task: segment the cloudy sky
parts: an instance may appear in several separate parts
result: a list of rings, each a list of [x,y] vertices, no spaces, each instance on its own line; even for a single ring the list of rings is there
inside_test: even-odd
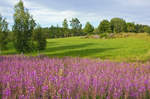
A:
[[[88,21],[92,23],[95,27],[99,24],[101,20],[106,19],[110,20],[111,18],[115,17],[119,17],[125,19],[126,21],[133,22],[141,24],[145,24],[150,25],[150,11],[149,13],[150,5],[150,0],[23,0],[26,8],[28,8],[30,13],[32,14],[37,23],[39,23],[44,27],[48,27],[52,25],[57,25],[57,24],[61,26],[61,24],[64,18],[67,18],[69,21],[72,17],[76,17],[79,18],[79,19],[83,25]],[[11,27],[13,24],[13,13],[14,13],[13,9],[14,5],[20,0],[0,0],[0,14],[5,17],[6,17]]]

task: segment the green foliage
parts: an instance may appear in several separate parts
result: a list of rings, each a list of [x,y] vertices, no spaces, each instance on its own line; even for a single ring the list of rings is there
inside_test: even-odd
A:
[[[72,26],[71,33],[74,33],[71,35],[76,36],[82,35],[82,25],[79,20],[78,18],[72,18],[72,21],[71,19],[70,24],[71,28]]]
[[[42,28],[39,26],[38,25],[34,31],[33,37],[36,42],[36,49],[39,50],[44,50],[46,47],[46,38],[43,32],[42,33]]]
[[[105,38],[105,39],[109,37],[109,34],[107,33],[101,33],[100,36],[100,38]]]
[[[98,28],[94,28],[94,29],[93,33],[96,34],[100,33],[99,32]]]
[[[62,26],[63,24],[63,28],[68,29],[68,23],[67,19],[64,19]]]
[[[69,35],[68,23],[67,19],[64,19],[63,24],[62,22],[63,28],[63,32],[62,32],[64,35],[64,37],[68,37]]]
[[[115,18],[111,19],[111,23],[110,21],[111,25],[111,28],[113,33],[115,33],[126,32],[126,24],[125,20],[124,20],[120,18]]]
[[[104,20],[99,24],[98,29],[100,33],[110,33],[111,31],[110,22],[108,20]]]
[[[9,33],[8,28],[8,24],[5,18],[3,18],[0,14],[0,50],[8,49],[7,48],[7,46],[6,46],[8,42],[8,31]]]
[[[140,24],[136,24],[135,27],[135,32],[138,33],[143,33],[144,31],[144,26]]]
[[[62,21],[62,27],[56,26],[52,26],[48,28],[42,28],[42,32],[43,30],[45,34],[46,32],[46,38],[60,38],[76,36],[82,36],[86,35],[97,34],[99,35],[99,33],[112,33],[110,32],[114,33],[127,32],[132,32],[139,33],[148,32],[149,30],[147,26],[145,25],[136,24],[128,22],[127,24],[123,19],[117,18],[113,18],[110,23],[108,20],[103,20],[99,25],[97,28],[94,28],[88,21],[86,24],[84,28],[83,27],[83,31],[82,29],[80,21],[76,18],[73,18],[70,22],[71,30],[68,26],[68,22],[67,19],[64,19],[63,23]],[[112,34],[107,36],[109,37],[107,38],[111,38]],[[120,39],[120,34],[119,37]],[[122,38],[122,35],[121,36]]]
[[[73,28],[71,29],[81,29],[82,28],[82,24],[81,26],[80,22],[78,18],[71,18],[73,19],[69,22],[72,23],[69,25]]]
[[[32,33],[35,26],[36,25],[34,20],[30,14],[29,14],[28,10],[24,8],[24,5],[22,1],[20,0],[18,4],[16,5],[15,6],[14,11],[15,9],[14,18],[14,23],[13,27],[14,37],[14,45],[17,51],[25,53],[23,52],[29,52],[33,50]]]
[[[58,26],[57,27],[53,26],[52,25],[49,29],[50,38],[63,38],[65,34],[64,31],[65,30],[68,30],[63,28],[62,28]],[[67,32],[68,32],[69,31],[67,31]]]
[[[8,34],[8,41],[11,42],[14,40],[14,36],[13,38],[14,34],[12,31],[9,31]]]
[[[127,32],[135,32],[135,24],[133,23],[128,22],[127,24],[126,22],[127,28]]]
[[[144,28],[144,32],[150,33],[150,26],[145,25]]]
[[[94,27],[89,23],[91,22],[87,22],[83,30],[84,33],[86,34],[90,34],[94,31]]]
[[[50,38],[49,28],[48,27],[42,28],[41,26],[42,30],[43,34],[44,33],[46,38]]]

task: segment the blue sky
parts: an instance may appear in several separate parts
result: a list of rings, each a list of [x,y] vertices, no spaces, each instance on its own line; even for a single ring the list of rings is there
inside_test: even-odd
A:
[[[149,11],[150,7],[150,0],[23,0],[26,8],[28,8],[30,13],[33,15],[34,19],[36,19],[36,22],[41,24],[41,26],[45,27],[53,25],[57,25],[57,23],[60,27],[62,22],[66,17],[69,21],[72,17],[76,17],[79,18],[79,19],[83,25],[88,21],[94,25],[95,27],[99,24],[101,20],[106,19],[110,20],[111,18],[115,17],[119,17],[125,19],[126,21],[133,22],[141,24],[145,24],[150,25],[150,15]],[[10,28],[13,24],[13,13],[14,13],[13,9],[14,5],[20,0],[0,0],[0,14],[5,17],[6,17],[10,25]]]

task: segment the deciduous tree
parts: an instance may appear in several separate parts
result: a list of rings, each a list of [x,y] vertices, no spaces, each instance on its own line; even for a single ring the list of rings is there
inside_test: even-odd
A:
[[[126,22],[127,28],[127,32],[135,32],[135,24],[133,23],[128,22],[127,24]]]
[[[100,33],[110,33],[111,32],[111,28],[110,23],[108,20],[104,20],[99,24],[98,29]]]
[[[74,36],[78,36],[81,35],[82,31],[82,25],[79,20],[78,18],[72,18],[71,22],[70,20],[70,25],[72,28],[71,32],[72,32]]]
[[[85,34],[89,34],[93,32],[94,31],[94,27],[89,23],[91,22],[87,22],[83,30],[83,31]]]
[[[35,48],[38,50],[44,50],[46,47],[46,39],[45,35],[42,31],[42,29],[39,24],[35,29],[34,31],[34,35],[33,35],[35,42],[36,40],[36,44]]]
[[[26,8],[24,8],[24,5],[22,1],[20,0],[18,4],[16,5],[15,6],[14,11],[15,9],[14,18],[14,23],[13,27],[14,37],[15,38],[14,41],[14,45],[17,51],[25,53],[23,52],[29,52],[33,50],[32,47],[33,47],[32,38],[32,33],[35,26],[36,25],[34,20],[32,16],[31,16]]]
[[[63,24],[62,22],[63,30],[64,34],[63,32],[64,36],[64,37],[68,37],[69,35],[68,23],[67,19],[64,19]]]
[[[124,20],[120,18],[115,18],[111,19],[111,20],[110,24],[111,22],[111,26],[112,32],[116,33],[125,32],[126,30],[126,24],[125,20]]]
[[[8,28],[8,23],[5,18],[3,18],[0,14],[0,51],[7,48],[7,46],[6,46],[8,42],[8,31],[9,33]]]

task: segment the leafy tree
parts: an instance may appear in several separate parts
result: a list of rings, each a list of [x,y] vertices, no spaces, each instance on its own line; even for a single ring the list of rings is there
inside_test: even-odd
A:
[[[65,30],[61,27],[60,27],[57,25],[55,32],[56,30],[56,38],[59,38],[64,37],[64,31],[62,30]]]
[[[98,28],[94,28],[94,29],[93,33],[96,34],[100,33],[99,32],[99,29]]]
[[[78,36],[81,35],[82,30],[81,32],[82,29],[82,25],[79,20],[80,19],[75,18],[71,18],[73,19],[69,22],[71,23],[70,26],[72,27],[72,31],[70,32],[72,32],[74,36]]]
[[[141,25],[137,24],[135,26],[135,32],[138,33],[139,33],[139,30],[140,26]]]
[[[70,27],[71,25],[72,29],[81,29],[82,25],[80,23],[79,19],[75,18],[71,18],[73,19],[69,22],[71,22]]]
[[[0,50],[3,50],[7,48],[6,46],[8,42],[8,31],[9,33],[8,28],[8,24],[5,18],[3,18],[0,14]]]
[[[144,26],[140,24],[136,24],[135,27],[135,32],[138,33],[143,33],[144,31]]]
[[[111,22],[111,26],[112,32],[116,33],[125,32],[126,32],[126,24],[125,20],[124,20],[120,18],[115,18],[111,19],[111,20],[110,24]]]
[[[150,26],[146,25],[144,27],[144,32],[149,33],[150,33]]]
[[[68,23],[67,19],[64,19],[62,26],[63,24],[63,28],[68,29]]]
[[[67,19],[64,19],[63,24],[62,22],[63,29],[64,37],[68,37],[69,35],[68,23]]]
[[[148,33],[150,33],[150,26],[149,26],[146,31]]]
[[[127,32],[135,32],[135,24],[133,23],[128,22],[127,24],[126,22],[127,28]]]
[[[46,38],[43,32],[42,33],[42,29],[39,24],[35,29],[34,32],[34,36],[33,34],[34,39],[36,42],[36,49],[39,50],[44,50],[46,47]]]
[[[64,37],[65,33],[64,32],[64,28],[60,27],[57,25],[57,28],[56,26],[52,26],[49,28],[50,38],[59,38]]]
[[[55,37],[54,34],[54,30],[55,28],[52,24],[50,28],[49,27],[49,32],[50,38],[54,38]]]
[[[92,33],[94,31],[94,27],[89,23],[91,22],[87,22],[83,30],[84,33],[87,34]]]
[[[47,27],[43,28],[42,27],[42,32],[45,33],[45,37],[48,38],[50,38],[49,28]]]
[[[98,29],[100,33],[110,33],[111,31],[110,22],[108,20],[104,20],[99,24]]]
[[[29,52],[33,50],[32,48],[33,46],[32,37],[32,33],[35,26],[36,25],[34,20],[30,14],[29,14],[28,10],[24,8],[24,5],[22,1],[20,0],[18,4],[16,5],[15,6],[14,11],[15,9],[14,18],[14,23],[13,27],[14,37],[15,38],[14,41],[14,45],[17,51],[25,53],[23,52]]]

